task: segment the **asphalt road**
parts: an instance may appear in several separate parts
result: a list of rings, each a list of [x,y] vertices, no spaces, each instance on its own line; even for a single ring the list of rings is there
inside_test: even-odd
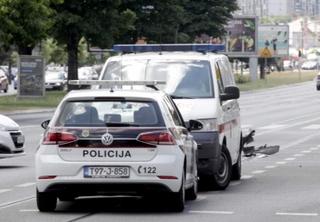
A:
[[[59,202],[57,211],[53,213],[41,213],[37,210],[35,200],[34,155],[42,130],[39,124],[44,120],[50,118],[51,113],[23,114],[17,114],[10,116],[21,125],[26,137],[26,147],[27,155],[23,157],[0,160],[0,221],[97,221],[201,221],[237,222],[304,221],[320,221],[320,160],[320,146],[319,142],[320,130],[320,92],[315,91],[315,82],[247,93],[243,93],[240,100],[243,128],[251,128],[256,130],[255,145],[280,145],[281,149],[278,154],[267,157],[262,156],[243,160],[243,177],[240,181],[232,182],[226,191],[201,191],[197,200],[188,202],[185,211],[181,213],[168,213],[164,204],[155,199],[146,203],[142,199],[128,198],[115,198],[83,199],[72,202]]]

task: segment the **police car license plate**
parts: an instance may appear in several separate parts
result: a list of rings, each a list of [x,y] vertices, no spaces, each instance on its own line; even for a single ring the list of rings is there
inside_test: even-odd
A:
[[[84,177],[87,178],[128,178],[130,175],[130,171],[129,167],[118,167],[100,166],[85,166],[84,169]]]

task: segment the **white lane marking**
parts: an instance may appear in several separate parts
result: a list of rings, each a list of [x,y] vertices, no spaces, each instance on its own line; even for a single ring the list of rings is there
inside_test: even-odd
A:
[[[255,174],[261,174],[267,171],[263,170],[255,170],[257,171],[253,171],[250,173]]]
[[[287,125],[279,124],[273,124],[266,126],[257,128],[260,130],[267,130],[281,128]]]
[[[292,161],[296,159],[297,158],[287,158],[283,160],[289,161]]]
[[[276,164],[282,165],[288,163],[284,161],[278,161],[280,162],[276,162]]]
[[[296,154],[292,156],[299,157],[306,156],[303,154]]]
[[[303,150],[305,151],[301,151],[301,153],[311,153],[313,151],[307,150]]]
[[[254,176],[252,175],[243,175],[241,178],[241,179],[246,180],[246,179],[250,179]]]
[[[285,216],[318,216],[318,213],[302,213],[286,212],[277,212],[276,215]]]
[[[231,215],[235,213],[232,211],[189,211],[189,213],[202,214],[218,214]]]
[[[277,167],[278,166],[270,165],[269,166],[265,166],[266,169],[272,169]]]
[[[319,132],[317,132],[308,136],[306,136],[298,140],[294,141],[291,143],[287,145],[283,146],[281,146],[281,150],[283,150],[287,149],[291,147],[294,147],[300,144],[304,143],[309,140],[312,139],[312,138],[317,136],[318,137],[320,135]]]
[[[34,182],[31,182],[27,183],[21,184],[14,186],[17,187],[27,187],[35,185],[35,183]]]
[[[27,202],[31,201],[36,198],[33,196],[29,197],[28,197],[21,199],[13,201],[0,204],[0,210],[11,207],[17,205]]]
[[[317,147],[314,147],[310,148],[310,150],[315,151],[315,150],[319,150],[319,148]]]
[[[320,125],[318,124],[313,124],[309,125],[305,127],[304,127],[300,129],[307,130],[315,130],[320,129]]]
[[[22,209],[18,211],[22,212],[37,212],[40,210],[36,209]]]
[[[13,190],[11,189],[0,189],[0,193],[3,193],[8,192]]]

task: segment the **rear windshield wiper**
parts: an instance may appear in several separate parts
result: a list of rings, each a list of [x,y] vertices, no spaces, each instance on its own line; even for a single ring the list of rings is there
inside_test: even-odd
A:
[[[116,126],[123,127],[130,127],[132,126],[137,127],[141,125],[128,123],[111,122],[106,122],[108,123],[105,123],[107,127],[118,127]]]
[[[169,96],[173,99],[194,99],[192,97],[180,96],[175,95],[171,95]]]

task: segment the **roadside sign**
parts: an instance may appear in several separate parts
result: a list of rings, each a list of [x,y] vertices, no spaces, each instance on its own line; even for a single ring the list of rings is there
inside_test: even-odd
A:
[[[231,55],[236,55],[234,56],[241,55],[239,56],[247,55],[245,56],[252,55],[257,55],[257,50],[258,26],[258,17],[254,16],[234,16],[228,23],[225,28],[226,32],[225,40],[226,48],[226,54]]]
[[[44,68],[44,61],[43,57],[39,56],[20,55],[19,59],[19,63],[18,82],[18,97],[40,97],[44,96],[45,92]]]
[[[289,26],[287,25],[259,25],[258,28],[258,53],[260,57],[264,57],[262,55],[262,53],[267,47],[271,54],[271,57],[284,57],[289,55]]]

